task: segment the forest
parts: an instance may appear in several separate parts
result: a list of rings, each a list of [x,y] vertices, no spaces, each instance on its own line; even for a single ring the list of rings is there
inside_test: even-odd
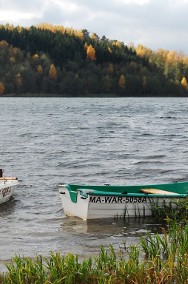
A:
[[[84,97],[97,97],[160,96],[188,96],[188,57],[181,52],[159,49],[155,51],[141,45],[136,46],[109,39],[104,36],[100,38],[95,32],[91,34],[86,30],[79,30],[46,24],[41,24],[37,26],[23,27],[6,24],[7,25],[0,25],[0,96],[25,96]]]

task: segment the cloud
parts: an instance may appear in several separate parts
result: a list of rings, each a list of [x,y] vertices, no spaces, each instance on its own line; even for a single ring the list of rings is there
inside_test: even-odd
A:
[[[62,25],[66,27],[71,27],[75,29],[86,29],[91,33],[95,31],[101,38],[104,34],[107,38],[116,39],[126,44],[131,42],[135,44],[142,44],[152,49],[162,48],[172,50],[182,50],[188,54],[187,21],[188,0],[111,0],[105,1],[97,0],[93,1],[83,0],[34,0],[27,2],[24,0],[0,0],[0,23],[3,24],[7,23],[24,26],[36,25],[42,23],[50,23],[56,25]]]
[[[43,1],[41,0],[34,0],[30,1],[16,0],[17,1],[11,0],[1,0],[0,3],[0,10],[3,11],[13,11],[22,13],[30,11],[31,12],[33,12],[41,9],[43,5]],[[46,2],[45,0],[44,2]]]
[[[149,3],[151,1],[149,0],[115,0],[115,2],[123,4],[128,4],[135,5],[133,4],[140,5],[144,5]]]

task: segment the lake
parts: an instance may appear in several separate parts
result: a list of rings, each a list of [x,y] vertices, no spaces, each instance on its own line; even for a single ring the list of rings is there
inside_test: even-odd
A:
[[[119,185],[174,182],[188,180],[188,147],[188,100],[183,98],[41,98],[0,98],[0,165],[4,170],[4,175],[17,176],[20,182],[11,200],[0,207],[0,259],[1,263],[17,255],[34,257],[38,253],[46,256],[51,251],[59,251],[64,254],[70,252],[77,254],[81,257],[97,254],[101,245],[107,246],[112,243],[116,248],[123,246],[126,240],[127,245],[138,242],[139,236],[145,234],[147,230],[156,231],[158,226],[150,220],[100,220],[87,222],[73,217],[69,218],[64,216],[58,191],[58,184],[63,183],[102,184],[106,183]]]

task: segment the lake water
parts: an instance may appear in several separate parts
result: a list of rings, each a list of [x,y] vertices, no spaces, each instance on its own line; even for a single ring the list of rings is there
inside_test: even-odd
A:
[[[100,184],[107,183],[121,185],[171,182],[188,180],[188,100],[183,98],[124,98],[120,99],[108,98],[0,98],[0,165],[4,170],[5,175],[17,176],[21,182],[13,197],[8,203],[0,206],[0,259],[1,263],[16,255],[33,257],[38,253],[46,256],[51,251],[59,251],[64,254],[70,252],[78,254],[82,257],[97,254],[101,245],[107,246],[112,243],[116,248],[122,247],[125,241],[129,245],[138,241],[138,237],[148,230],[155,231],[157,227],[150,221],[102,220],[86,222],[77,218],[66,218],[63,212],[58,191],[58,183],[65,183]]]

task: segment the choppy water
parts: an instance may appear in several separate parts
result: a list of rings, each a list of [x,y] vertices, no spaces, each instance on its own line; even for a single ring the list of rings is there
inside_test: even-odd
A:
[[[188,100],[181,98],[125,98],[121,99],[81,98],[0,98],[0,166],[4,168],[5,174],[19,177],[20,184],[10,202],[0,207],[0,261],[5,261],[18,254],[22,256],[35,256],[37,252],[48,256],[49,251],[72,252],[84,256],[97,253],[100,246],[111,244],[117,247],[121,246],[126,239],[127,244],[134,243],[138,240],[138,236],[148,229],[155,230],[155,226],[144,222],[126,222],[122,220],[105,220],[85,222],[79,219],[65,217],[62,209],[57,187],[59,183],[101,183],[120,184],[158,183],[188,180]]]

